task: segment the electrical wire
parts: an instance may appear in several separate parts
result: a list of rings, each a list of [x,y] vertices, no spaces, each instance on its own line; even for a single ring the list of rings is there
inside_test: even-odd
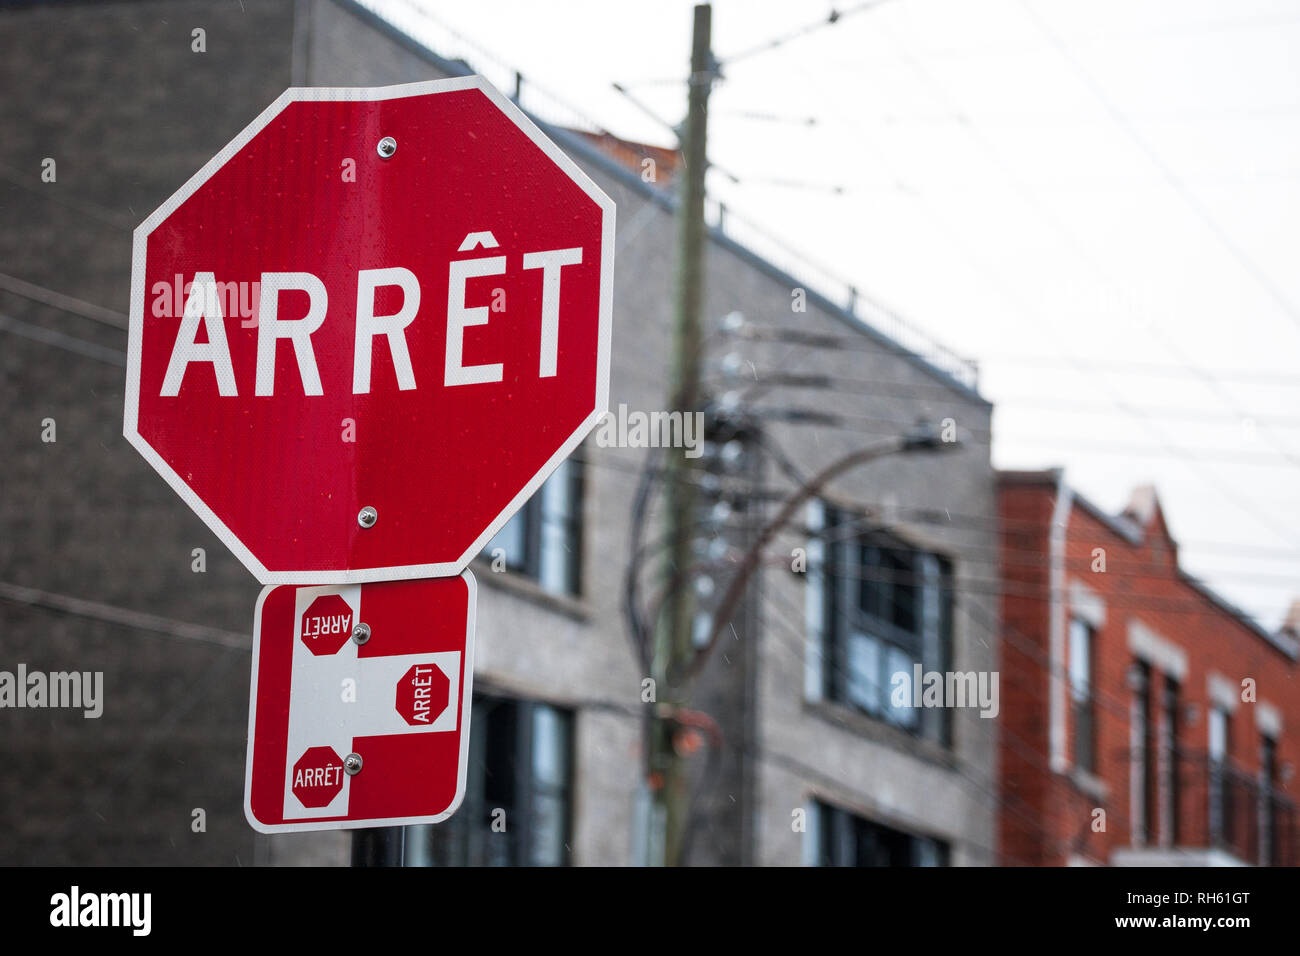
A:
[[[890,0],[868,0],[841,11],[833,8],[826,18],[777,36],[761,43],[722,57],[719,61],[721,65],[728,66],[781,47],[793,41],[840,23],[849,17],[884,5]]]
[[[1021,0],[1020,6],[1028,19],[1076,74],[1105,111],[1115,125],[1146,157],[1170,188],[1197,217],[1238,265],[1274,302],[1296,327],[1300,329],[1300,310],[1265,271],[1253,260],[1166,162],[1159,155],[1128,118],[1103,91],[1096,79],[1083,65],[1061,38],[1026,0]]]

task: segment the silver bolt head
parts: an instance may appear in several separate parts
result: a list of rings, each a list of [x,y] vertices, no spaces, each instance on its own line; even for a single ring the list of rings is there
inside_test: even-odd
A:
[[[371,637],[371,629],[367,624],[359,622],[353,628],[351,637],[354,642],[359,645],[363,645],[369,641]]]
[[[360,510],[357,520],[361,527],[366,528],[373,527],[377,521],[378,514],[376,508],[369,506],[365,506]]]
[[[363,766],[363,759],[359,754],[351,753],[344,759],[344,770],[350,776],[355,775],[360,772]]]
[[[395,153],[397,146],[396,140],[390,136],[386,136],[381,139],[377,145],[377,152],[380,157],[384,159],[391,158]]]

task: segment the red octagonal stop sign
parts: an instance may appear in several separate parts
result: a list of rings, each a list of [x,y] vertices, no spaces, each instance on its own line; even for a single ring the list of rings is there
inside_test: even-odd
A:
[[[414,665],[397,681],[395,707],[407,723],[413,726],[431,726],[442,713],[449,703],[450,683],[446,675],[432,663]]]
[[[352,609],[340,595],[330,594],[316,598],[303,614],[300,635],[304,644],[315,656],[334,655],[351,636],[352,626]]]
[[[309,747],[294,765],[292,791],[304,806],[312,808],[326,807],[338,794],[342,788],[344,768],[342,759],[328,746]]]
[[[608,406],[614,204],[519,111],[479,77],[374,89],[289,89],[135,231],[124,435],[263,583],[338,584],[458,573],[592,428]]]

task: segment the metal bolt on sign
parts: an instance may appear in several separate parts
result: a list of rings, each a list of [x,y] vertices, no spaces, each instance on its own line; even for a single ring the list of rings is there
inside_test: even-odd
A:
[[[396,140],[390,136],[386,136],[380,140],[377,146],[377,151],[379,156],[384,159],[391,158],[395,153],[397,146]]]
[[[364,645],[371,639],[371,629],[367,624],[358,622],[353,629],[351,637],[354,642],[358,645]]]
[[[358,523],[364,528],[370,528],[374,526],[377,521],[377,511],[374,507],[366,506],[361,509],[358,515]]]
[[[363,766],[363,760],[361,756],[355,753],[351,753],[344,759],[344,770],[349,776],[353,776],[359,773]]]

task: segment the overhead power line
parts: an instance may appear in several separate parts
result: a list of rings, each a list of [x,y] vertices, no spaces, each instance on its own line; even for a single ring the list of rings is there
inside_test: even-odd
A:
[[[0,330],[46,345],[119,367],[126,367],[126,352],[58,331],[31,324],[0,314]],[[117,327],[121,314],[0,273],[0,289],[14,292],[56,309]],[[821,410],[807,410],[806,423],[868,435],[888,435],[916,424],[895,419],[856,415],[834,415]],[[1210,447],[1201,448],[1167,445],[1163,452],[1185,459],[1265,466],[1284,465],[1268,453],[1251,454],[1235,450]],[[1057,447],[1067,444],[1106,454],[1164,457],[1153,449],[1131,443],[1097,440],[1073,439],[1054,441],[1047,435],[1024,441],[1042,446]],[[789,421],[803,421],[799,409],[757,409],[758,413]],[[990,431],[966,429],[978,443],[989,444],[993,435]],[[852,380],[843,380],[846,386],[835,386],[833,377],[825,377],[830,387],[852,394]],[[882,383],[886,386],[909,387],[907,383]],[[879,383],[867,382],[858,385],[873,386]]]
[[[1271,533],[1280,537],[1295,536],[1294,529],[1279,526],[1276,514],[1267,515],[1257,509],[1254,502],[1223,481],[1214,472],[1202,467],[1206,455],[1190,455],[1172,444],[1150,416],[1120,394],[1107,382],[1102,382],[1116,409],[1129,413],[1141,422],[1158,442],[1172,454],[1187,461],[1206,483],[1214,487],[1223,499],[1232,502],[1241,513],[1252,518]],[[964,128],[1001,168],[1028,205],[1066,239],[1081,259],[1105,278],[1102,271],[1073,233],[1047,209],[1035,192],[1027,187],[1011,167],[1002,153],[994,147],[974,124],[966,124]],[[895,39],[901,57],[927,86],[937,103],[945,109],[956,109],[949,95],[911,52]],[[1300,464],[1300,458],[1279,443],[1277,452],[1292,463]],[[1020,305],[1020,296],[999,280],[999,286],[1010,300]],[[1210,385],[1218,391],[1217,382]],[[1055,330],[1048,324],[1048,329],[1055,334]]]
[[[1028,18],[1079,77],[1113,122],[1144,155],[1178,197],[1191,209],[1245,273],[1255,281],[1294,324],[1300,330],[1300,309],[1270,276],[1254,260],[1217,220],[1205,205],[1187,186],[1168,163],[1160,156],[1122,110],[1117,107],[1107,95],[1091,72],[1087,70],[1062,39],[1032,7],[1026,0],[1021,0],[1021,6]]]
[[[7,581],[0,581],[0,600],[10,603],[42,608],[170,638],[216,645],[232,649],[247,650],[252,644],[247,635],[208,626],[179,621],[122,607],[30,587]]]
[[[48,306],[123,330],[128,329],[128,316],[124,314],[50,289],[4,273],[0,273],[0,289]]]
[[[811,23],[775,37],[756,45],[723,57],[719,61],[722,65],[726,66],[781,47],[793,41],[841,23],[848,17],[874,9],[883,5],[890,0],[869,0],[843,10],[832,9],[824,19]]]
[[[111,365],[125,368],[127,355],[124,351],[107,347],[54,330],[31,324],[0,314],[0,332],[7,332],[47,346],[56,348]]]

